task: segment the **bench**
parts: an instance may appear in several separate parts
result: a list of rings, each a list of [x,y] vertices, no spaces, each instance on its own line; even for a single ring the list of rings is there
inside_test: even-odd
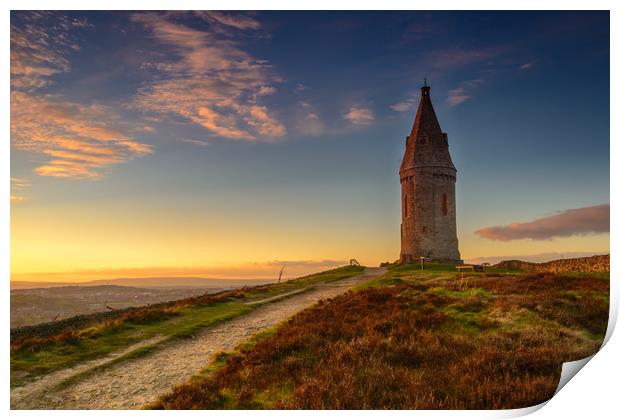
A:
[[[456,268],[458,272],[462,272],[464,270],[469,270],[474,271],[474,266],[472,265],[463,265],[462,266],[458,266],[454,267]]]

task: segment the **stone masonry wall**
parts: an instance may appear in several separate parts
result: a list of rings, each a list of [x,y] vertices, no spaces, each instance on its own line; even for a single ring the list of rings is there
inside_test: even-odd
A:
[[[570,272],[610,272],[610,254],[596,256],[568,259],[563,259],[555,260],[543,263],[534,263],[515,260],[509,260],[501,262],[491,267],[505,269],[517,269],[534,272],[549,272],[553,273]]]
[[[402,255],[410,255],[414,260],[423,255],[434,259],[453,260],[460,260],[456,230],[455,181],[456,170],[448,168],[422,168],[409,171],[401,181],[402,185],[403,209],[403,222],[401,227],[402,243]],[[444,195],[445,197],[445,214],[444,211]]]

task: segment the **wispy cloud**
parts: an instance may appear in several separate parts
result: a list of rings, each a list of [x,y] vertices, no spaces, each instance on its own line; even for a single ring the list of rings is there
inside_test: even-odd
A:
[[[203,140],[187,139],[182,139],[181,141],[185,143],[192,144],[198,146],[205,147],[209,145],[209,142]]]
[[[448,92],[447,102],[450,107],[453,107],[463,103],[472,97],[466,93],[465,88],[459,87],[460,88],[453,89]]]
[[[319,115],[318,111],[315,106],[306,101],[298,101],[297,104],[294,117],[295,121],[295,127],[296,131],[305,136],[317,136],[323,134],[325,129],[325,125]]]
[[[458,87],[449,91],[446,101],[449,106],[452,107],[459,105],[467,101],[472,98],[472,91],[476,89],[482,83],[482,79],[472,79],[464,82]]]
[[[514,223],[504,226],[495,226],[483,228],[474,233],[488,239],[500,241],[509,241],[522,239],[547,240],[556,237],[563,237],[610,232],[610,207],[608,203],[595,206],[565,210],[554,215],[522,223]]]
[[[23,190],[30,186],[30,181],[23,179],[11,177],[10,179],[11,183],[11,187],[10,202],[13,204],[22,202],[26,201],[29,197],[23,194]]]
[[[523,64],[519,66],[519,69],[522,70],[526,71],[530,70],[534,67],[536,63],[535,61],[531,61]]]
[[[86,19],[70,19],[56,12],[33,12],[20,14],[23,25],[11,27],[11,115],[10,127],[12,147],[48,155],[52,160],[36,168],[35,172],[39,175],[70,178],[96,178],[101,176],[101,168],[129,160],[134,157],[150,153],[151,148],[120,132],[117,128],[116,116],[109,108],[98,104],[85,105],[65,100],[61,95],[42,94],[40,89],[52,84],[52,76],[71,70],[67,55],[80,49],[73,38],[71,28],[81,29],[91,27]]]
[[[21,203],[22,202],[27,200],[28,198],[27,196],[21,195],[17,195],[11,194],[10,196],[10,200],[11,204]]]
[[[429,58],[427,60],[434,69],[438,70],[453,70],[476,64],[488,62],[495,58],[502,52],[502,48],[496,47],[487,47],[489,48],[475,49],[449,49],[436,51],[430,54]]]
[[[142,156],[151,152],[151,147],[127,136],[114,127],[113,113],[106,107],[99,105],[85,105],[74,103],[49,95],[34,95],[14,90],[11,94],[11,143],[14,148],[45,154],[53,159],[36,168],[35,172],[40,175],[69,178],[96,178],[101,176],[101,169],[107,166],[125,162],[135,157]]]
[[[211,26],[206,30],[195,29],[179,21],[184,18],[178,15],[170,16],[154,13],[137,13],[131,16],[133,21],[144,24],[154,39],[172,50],[175,57],[169,61],[148,63],[158,74],[138,92],[131,106],[140,110],[157,114],[174,114],[201,126],[216,136],[233,139],[254,140],[258,138],[278,138],[287,134],[286,128],[265,105],[259,103],[263,97],[275,93],[275,84],[281,81],[267,61],[257,59],[241,49],[238,43]],[[237,30],[259,29],[258,22],[247,16],[243,17],[227,14],[209,12],[201,17],[224,24]]]
[[[419,100],[419,96],[418,95],[414,95],[402,101],[397,103],[390,106],[391,109],[397,112],[407,112],[411,110],[415,107]]]
[[[343,118],[348,121],[355,125],[368,125],[372,123],[375,119],[373,111],[371,109],[362,107],[352,107],[344,114]]]
[[[50,77],[56,74],[68,71],[69,63],[67,56],[71,51],[80,49],[70,33],[71,22],[67,17],[51,12],[37,11],[20,15],[23,25],[11,24],[10,37],[11,44],[10,59],[11,87],[26,90],[31,90],[47,86],[51,83]]]
[[[323,132],[324,128],[324,124],[316,113],[310,111],[304,118],[302,123],[298,126],[303,134],[310,135],[315,135],[313,136],[319,135]]]
[[[228,13],[217,11],[199,11],[195,13],[208,21],[215,22],[220,24],[242,30],[258,30],[260,27],[260,23],[255,19],[249,15],[238,13]]]
[[[430,15],[425,15],[421,20],[412,23],[406,27],[403,33],[403,42],[418,42],[429,38],[441,32],[445,29],[441,23],[432,19]]]
[[[24,188],[26,188],[30,186],[30,181],[23,179],[12,177],[10,178],[11,184],[11,188],[14,189],[20,190]]]

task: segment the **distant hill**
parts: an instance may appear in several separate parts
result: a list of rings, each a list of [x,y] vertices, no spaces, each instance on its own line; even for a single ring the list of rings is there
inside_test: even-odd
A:
[[[19,289],[46,288],[68,286],[75,285],[75,283],[63,282],[52,282],[30,281],[10,281],[10,290]]]
[[[64,287],[69,286],[82,287],[104,285],[110,285],[145,288],[168,288],[183,289],[188,288],[192,289],[199,288],[236,288],[244,286],[251,286],[265,284],[275,281],[275,279],[224,279],[191,277],[151,277],[147,278],[126,278],[104,279],[81,282],[52,282],[30,281],[10,281],[11,290],[18,289],[46,288],[57,287]]]
[[[66,318],[73,316],[129,307],[147,305],[165,301],[176,300],[228,289],[232,287],[218,287],[174,288],[170,287],[148,288],[142,288],[114,285],[70,285],[66,286],[23,288],[12,288],[11,293],[10,309],[11,313],[11,327],[30,325]]]
[[[73,316],[126,308],[143,306],[161,302],[178,300],[207,293],[213,293],[225,290],[237,289],[246,285],[252,286],[266,283],[266,281],[254,280],[182,279],[124,279],[100,280],[83,283],[57,283],[51,284],[39,282],[16,282],[11,284],[11,327],[24,326],[68,318]]]

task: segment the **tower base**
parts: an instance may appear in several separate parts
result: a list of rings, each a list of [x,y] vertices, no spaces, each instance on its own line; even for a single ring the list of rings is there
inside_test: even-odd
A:
[[[452,259],[430,258],[425,258],[425,262],[437,263],[441,264],[454,265],[462,265],[464,260],[456,259]],[[408,264],[419,263],[421,258],[415,257],[410,254],[401,254],[400,261],[399,259],[399,264]]]

